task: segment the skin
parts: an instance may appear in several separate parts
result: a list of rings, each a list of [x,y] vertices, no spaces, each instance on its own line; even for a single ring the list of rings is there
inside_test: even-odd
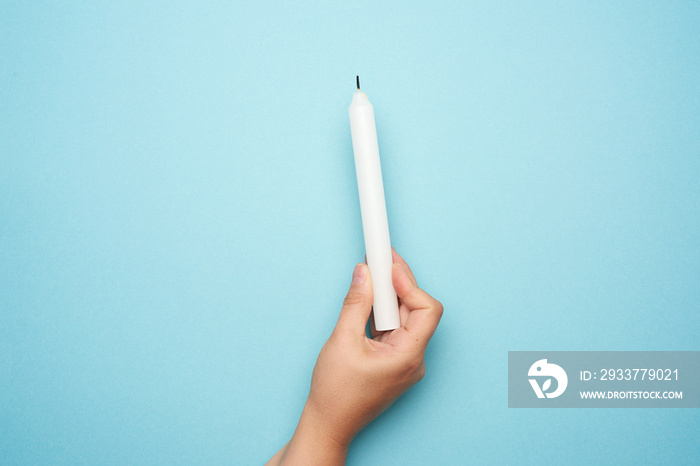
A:
[[[361,263],[355,267],[352,282],[335,328],[319,354],[313,373],[310,392],[297,427],[290,441],[268,461],[268,465],[343,465],[351,442],[357,433],[425,375],[424,352],[443,314],[443,305],[419,288],[409,266],[392,248],[393,262],[392,275],[393,285],[398,295],[401,328],[378,333],[371,322],[370,327],[372,338],[367,337],[365,331],[373,302],[371,280],[368,267]]]

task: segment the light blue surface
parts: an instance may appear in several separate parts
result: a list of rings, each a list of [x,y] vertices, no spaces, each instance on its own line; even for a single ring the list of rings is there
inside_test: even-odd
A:
[[[693,463],[700,454],[699,410],[516,410],[507,408],[507,350],[698,350],[700,337],[700,6],[695,2],[641,2],[544,5],[525,2],[350,2],[304,4],[252,2],[217,3],[119,2],[115,5],[5,2],[0,7],[0,451],[1,464],[261,464],[287,441],[301,412],[316,356],[334,324],[354,266],[364,254],[347,112],[357,73],[375,106],[393,244],[413,267],[421,286],[444,303],[445,315],[427,353],[427,377],[363,432],[352,444],[348,464],[490,464]]]

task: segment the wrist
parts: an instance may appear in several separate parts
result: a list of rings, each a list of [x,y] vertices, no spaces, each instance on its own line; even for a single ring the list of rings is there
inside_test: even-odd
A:
[[[321,413],[307,403],[305,406],[294,434],[287,447],[282,464],[327,465],[344,465],[352,437],[338,435],[324,419]]]

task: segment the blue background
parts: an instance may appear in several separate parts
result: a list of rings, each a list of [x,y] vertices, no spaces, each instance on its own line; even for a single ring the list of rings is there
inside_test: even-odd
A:
[[[0,463],[10,464],[261,464],[289,439],[301,411],[316,356],[333,327],[354,266],[364,253],[347,111],[358,73],[375,107],[393,245],[413,267],[420,285],[444,303],[445,315],[427,353],[427,376],[354,440],[348,464],[554,464],[695,462],[700,454],[699,410],[516,410],[507,408],[507,351],[512,350],[697,350],[700,334],[700,6],[697,2],[503,3],[499,2],[289,2],[180,3],[168,2],[70,3],[2,2],[0,28]]]

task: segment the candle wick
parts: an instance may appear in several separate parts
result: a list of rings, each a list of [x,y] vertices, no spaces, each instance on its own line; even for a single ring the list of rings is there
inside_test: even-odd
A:
[[[360,89],[359,75],[357,76],[356,77],[357,90],[359,91]]]

